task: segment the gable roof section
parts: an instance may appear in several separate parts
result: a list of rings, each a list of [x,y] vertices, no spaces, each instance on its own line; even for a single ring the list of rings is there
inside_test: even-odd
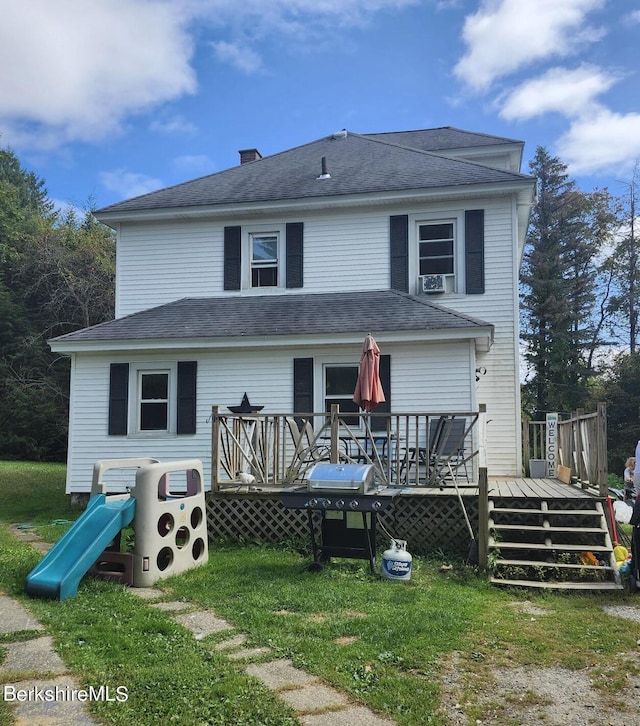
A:
[[[495,185],[532,183],[532,177],[523,174],[488,167],[482,164],[449,157],[383,140],[381,135],[364,136],[344,131],[283,152],[213,174],[104,207],[95,213],[103,221],[116,221],[133,212],[147,212],[176,209],[185,210],[261,202],[272,203],[288,200],[307,200],[358,195],[468,187],[475,185]],[[324,157],[330,178],[320,179]],[[449,130],[440,135],[449,138],[456,135]],[[465,136],[485,138],[481,135],[464,132]]]
[[[493,335],[493,325],[435,304],[423,298],[389,290],[365,292],[187,298],[57,337],[49,341],[53,350],[67,352],[116,348],[118,343],[164,342],[175,348],[189,342],[189,347],[208,347],[226,341],[239,346],[241,339],[258,339],[262,348],[272,344],[295,343],[300,337],[349,336],[361,337],[369,332],[373,334],[401,334],[401,340],[439,333],[436,337],[475,338],[484,346],[489,346]]]

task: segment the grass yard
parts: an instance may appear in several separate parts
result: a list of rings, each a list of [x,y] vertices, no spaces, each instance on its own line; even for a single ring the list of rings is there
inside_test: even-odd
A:
[[[365,561],[335,560],[320,573],[306,571],[305,543],[286,543],[280,546],[210,544],[208,565],[162,582],[168,600],[182,599],[213,610],[249,636],[249,645],[270,647],[271,657],[285,657],[389,719],[406,726],[444,725],[450,723],[442,707],[444,670],[455,662],[462,708],[469,724],[487,715],[477,704],[478,693],[490,693],[495,685],[495,669],[504,666],[558,667],[577,672],[588,670],[594,686],[610,698],[622,691],[629,675],[638,675],[637,623],[605,615],[602,605],[636,603],[638,597],[620,593],[598,595],[515,592],[491,587],[468,566],[439,557],[415,558],[410,582],[395,582],[371,577]],[[210,647],[229,633],[212,635],[198,642],[168,615],[149,606],[117,584],[84,577],[77,597],[62,602],[30,600],[23,595],[24,578],[41,557],[34,549],[15,540],[5,524],[30,523],[43,538],[54,542],[64,530],[64,524],[50,523],[79,516],[64,497],[64,466],[0,463],[0,590],[23,601],[54,637],[57,650],[84,685],[128,686],[128,702],[92,704],[96,718],[107,724],[207,724],[267,726],[297,724],[292,711],[238,665]],[[508,724],[509,704],[494,703],[491,708],[502,718],[491,722]],[[532,618],[519,606],[534,603],[544,613]],[[10,711],[0,701],[0,725],[11,724]]]

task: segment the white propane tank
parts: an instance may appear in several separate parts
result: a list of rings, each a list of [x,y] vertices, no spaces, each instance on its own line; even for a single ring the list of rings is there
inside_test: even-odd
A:
[[[382,561],[381,570],[384,577],[394,580],[409,580],[411,575],[412,555],[406,551],[406,541],[400,540],[392,539],[390,548],[385,551],[382,556]]]

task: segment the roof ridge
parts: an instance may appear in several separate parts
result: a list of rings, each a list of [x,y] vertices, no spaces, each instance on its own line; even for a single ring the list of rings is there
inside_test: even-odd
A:
[[[352,133],[351,135],[359,137],[367,141],[382,144],[433,157],[457,164],[470,165],[478,168],[485,169],[489,168],[485,164],[464,158],[457,158],[441,152],[427,150],[409,146],[395,142],[372,138],[363,135]],[[517,172],[507,169],[502,169],[495,167],[489,167],[496,171],[511,175],[525,179],[530,179],[535,178],[530,175],[522,172]],[[390,133],[404,133],[402,132],[387,132]],[[447,129],[453,127],[443,127]]]

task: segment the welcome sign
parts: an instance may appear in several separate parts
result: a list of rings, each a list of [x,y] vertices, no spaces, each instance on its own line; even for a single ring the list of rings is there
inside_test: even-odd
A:
[[[546,413],[546,466],[548,478],[557,478],[558,456],[558,413]]]

